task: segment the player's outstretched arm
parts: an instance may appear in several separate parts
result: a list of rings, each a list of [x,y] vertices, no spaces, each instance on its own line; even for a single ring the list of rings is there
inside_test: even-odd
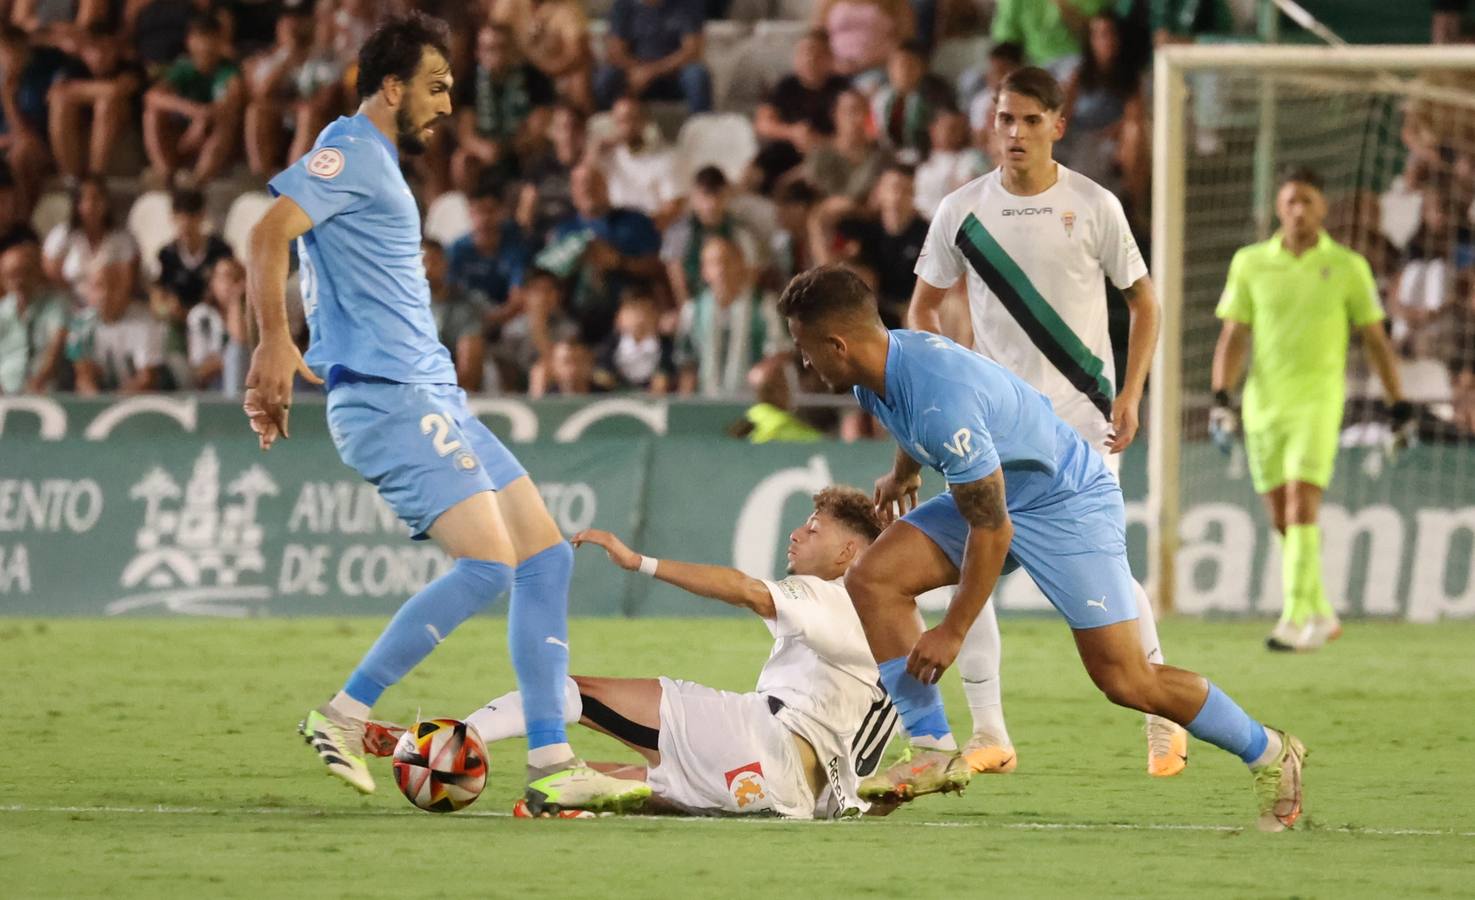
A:
[[[763,617],[772,619],[777,613],[766,583],[729,567],[648,558],[632,550],[611,533],[597,529],[587,529],[574,536],[571,541],[575,548],[587,543],[603,548],[612,562],[628,571],[640,571],[690,592],[751,610]]]
[[[290,243],[313,226],[311,219],[296,202],[285,196],[277,199],[251,231],[246,269],[248,302],[256,310],[260,341],[253,355],[246,381],[247,390],[243,406],[263,450],[269,449],[277,437],[288,437],[288,419],[294,375],[300,375],[310,382],[321,384],[321,380],[309,369],[292,339],[288,322],[285,299],[285,283],[288,272]]]
[[[955,659],[965,636],[995,588],[1013,536],[1013,528],[1005,503],[1005,488],[1001,468],[975,482],[949,485],[960,514],[970,524],[956,593],[941,623],[921,635],[908,657],[907,671],[923,683],[936,683]]]

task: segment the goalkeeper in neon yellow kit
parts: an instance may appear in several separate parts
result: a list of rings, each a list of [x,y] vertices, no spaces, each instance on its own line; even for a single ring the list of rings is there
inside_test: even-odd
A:
[[[1283,537],[1283,613],[1266,643],[1271,650],[1315,650],[1339,635],[1342,629],[1321,582],[1318,514],[1322,495],[1332,475],[1344,405],[1346,356],[1350,331],[1358,331],[1391,405],[1394,433],[1402,433],[1412,421],[1412,407],[1402,397],[1397,366],[1383,326],[1384,317],[1370,267],[1361,255],[1331,239],[1321,228],[1327,205],[1317,174],[1301,168],[1282,178],[1275,204],[1282,229],[1268,240],[1239,249],[1233,258],[1216,315],[1224,321],[1213,360],[1212,385],[1216,398],[1209,425],[1220,445],[1240,428],[1228,391],[1239,383],[1254,339],[1242,410],[1245,447],[1254,488],[1264,499],[1276,529]]]

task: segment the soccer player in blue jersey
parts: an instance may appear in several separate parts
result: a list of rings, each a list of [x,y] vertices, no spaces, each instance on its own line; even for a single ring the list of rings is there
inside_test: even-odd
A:
[[[900,507],[906,514],[892,522],[847,572],[846,583],[891,697],[913,742],[904,760],[862,784],[862,797],[885,801],[963,788],[970,777],[947,722],[937,681],[956,658],[965,635],[1005,570],[1023,566],[1072,628],[1078,652],[1092,680],[1114,703],[1177,722],[1198,738],[1235,754],[1252,768],[1263,830],[1280,831],[1292,826],[1301,813],[1304,747],[1296,737],[1257,723],[1220,689],[1195,673],[1147,661],[1141,646],[1130,570],[1126,559],[1124,506],[1120,489],[1098,454],[1054,412],[1046,397],[1003,367],[937,334],[884,329],[872,293],[852,271],[830,265],[799,275],[787,287],[778,305],[805,360],[833,388],[852,388],[861,406],[880,420],[899,443],[893,470],[877,482],[875,502],[885,517]],[[941,623],[925,632],[914,601],[920,593],[955,584],[956,593]],[[943,474],[949,490],[917,506],[923,464]]]
[[[264,450],[287,435],[293,377],[328,385],[328,425],[341,458],[371,482],[418,539],[433,539],[454,561],[451,569],[406,601],[335,697],[307,715],[301,730],[330,772],[365,794],[375,789],[363,756],[363,729],[373,704],[458,626],[510,588],[509,647],[528,716],[528,806],[536,813],[566,808],[623,810],[649,797],[649,786],[596,773],[576,758],[565,737],[563,693],[568,664],[567,598],[573,555],[519,461],[469,412],[450,357],[438,339],[421,257],[421,226],[416,202],[399,168],[399,153],[424,151],[434,128],[449,119],[452,87],[444,24],[416,13],[381,24],[359,51],[358,91],[363,100],[356,115],[337,119],[321,132],[311,152],[270,181],[276,200],[251,233],[247,284],[262,334],[247,381],[246,412]],[[295,240],[299,251],[303,299],[312,339],[304,360],[288,333],[284,296],[290,243]]]

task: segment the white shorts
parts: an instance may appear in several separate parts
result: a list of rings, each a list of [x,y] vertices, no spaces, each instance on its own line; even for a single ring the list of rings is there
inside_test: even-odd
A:
[[[800,766],[794,735],[769,711],[766,698],[759,694],[722,691],[692,682],[661,677],[660,725],[658,747],[662,762],[649,770],[647,780],[656,795],[690,813],[701,815],[744,815],[759,814],[813,818],[815,802]]]

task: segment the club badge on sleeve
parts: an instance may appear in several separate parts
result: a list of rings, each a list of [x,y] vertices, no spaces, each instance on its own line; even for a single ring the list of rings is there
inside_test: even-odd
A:
[[[310,174],[325,179],[331,179],[340,174],[344,166],[344,157],[341,151],[336,148],[328,147],[319,150],[312,155],[307,164],[307,168]]]

